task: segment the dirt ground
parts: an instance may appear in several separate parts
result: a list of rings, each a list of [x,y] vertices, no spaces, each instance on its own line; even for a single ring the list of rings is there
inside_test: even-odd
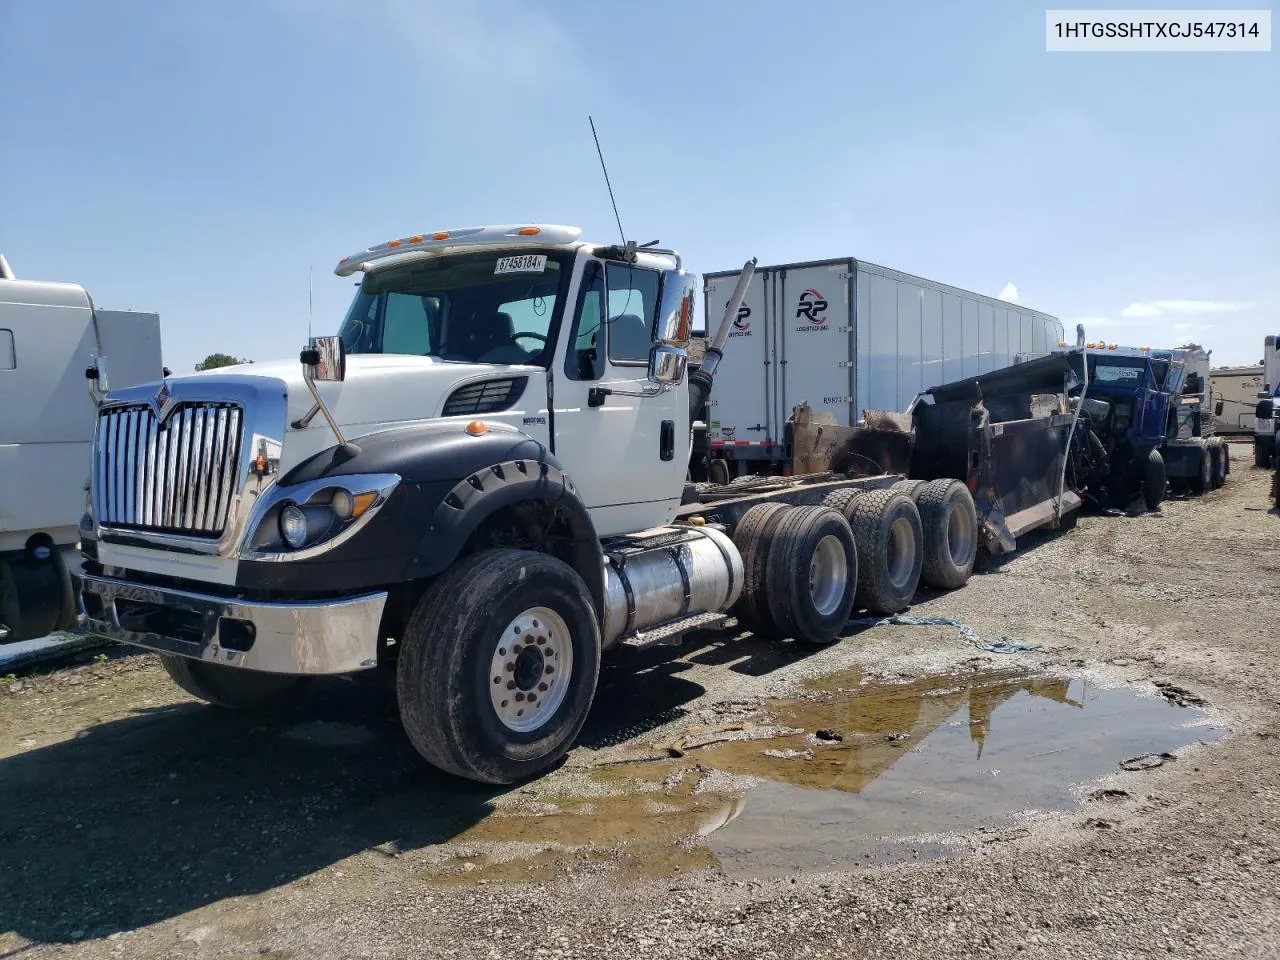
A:
[[[1004,635],[1039,649],[985,653],[947,626],[872,625],[819,652],[712,634],[607,667],[582,741],[559,771],[515,790],[492,791],[434,774],[421,766],[398,726],[391,690],[383,677],[321,683],[295,711],[273,718],[231,717],[192,701],[170,683],[152,656],[117,648],[104,660],[0,679],[0,958],[218,958],[1062,956],[1280,957],[1280,516],[1268,509],[1269,475],[1250,467],[1247,447],[1236,445],[1226,488],[1134,517],[1085,516],[1074,531],[1027,537],[1020,551],[953,593],[920,595],[910,614],[959,618],[988,640]]]

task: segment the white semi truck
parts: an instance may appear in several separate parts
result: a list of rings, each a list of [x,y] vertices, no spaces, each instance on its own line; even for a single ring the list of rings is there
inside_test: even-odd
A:
[[[869,432],[884,463],[913,448],[922,477],[904,482],[902,469],[825,473],[706,490],[686,481],[694,414],[706,401],[755,266],[749,261],[733,290],[719,286],[714,302],[728,304],[699,370],[685,377],[697,288],[674,251],[584,242],[575,227],[532,224],[448,230],[396,239],[345,257],[335,273],[362,278],[338,336],[315,338],[296,362],[236,366],[112,392],[100,409],[93,448],[90,505],[81,523],[80,594],[92,632],[159,652],[170,677],[193,695],[226,708],[251,708],[280,703],[309,676],[394,667],[400,714],[411,742],[434,766],[481,782],[508,783],[544,772],[569,750],[593,700],[602,655],[674,640],[692,629],[737,622],[763,636],[822,646],[840,637],[855,606],[879,612],[905,610],[920,583],[946,590],[967,582],[980,545],[999,553],[1026,529],[1065,524],[1082,499],[1063,485],[1062,456],[1077,420],[1061,411],[1032,415],[1033,394],[1066,393],[1072,373],[1061,357],[1025,364],[1005,384],[965,382],[920,404],[919,435]],[[974,396],[1001,392],[1012,424],[996,423]]]
[[[1280,468],[1280,459],[1277,455],[1277,425],[1280,421],[1280,335],[1267,335],[1264,341],[1263,382],[1257,396],[1254,421],[1253,438],[1255,462],[1257,467],[1265,469],[1275,465]]]
[[[105,391],[154,380],[162,375],[159,318],[155,313],[109,310],[96,306],[87,291],[76,283],[19,281],[0,256],[0,643],[11,644],[36,639],[74,626],[78,615],[69,572],[78,566],[78,520],[84,513],[97,405]]]
[[[1021,356],[1041,356],[1062,344],[1063,323],[1045,313],[849,257],[827,260],[757,268],[730,334],[734,359],[717,378],[716,393],[700,416],[707,430],[698,459],[709,478],[723,483],[736,474],[778,472],[792,458],[786,428],[792,411],[801,404],[846,426],[859,422],[867,410],[905,411],[920,390],[1005,368]],[[734,284],[735,272],[705,274],[705,317],[718,317]]]

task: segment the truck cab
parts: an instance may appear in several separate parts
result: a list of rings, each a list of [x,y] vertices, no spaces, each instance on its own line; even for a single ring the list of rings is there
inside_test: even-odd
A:
[[[690,393],[682,388],[692,324],[694,279],[674,251],[582,242],[578,227],[534,224],[458,229],[394,239],[343,258],[334,271],[360,280],[336,337],[317,338],[300,360],[228,367],[110,392],[96,419],[89,507],[80,525],[83,563],[77,580],[92,632],[160,652],[173,679],[197,696],[226,707],[277,699],[312,674],[343,674],[399,660],[419,705],[422,686],[437,691],[439,666],[403,667],[403,652],[420,649],[414,635],[456,638],[461,628],[445,621],[463,608],[473,613],[499,615],[504,599],[532,590],[542,599],[510,615],[511,638],[485,655],[499,658],[495,683],[508,671],[523,685],[496,702],[483,723],[500,742],[492,751],[475,750],[478,779],[504,779],[522,764],[511,736],[543,728],[528,723],[545,709],[580,724],[601,654],[627,633],[729,605],[742,589],[741,560],[724,534],[715,531],[675,530],[655,562],[666,578],[635,585],[605,554],[634,544],[617,538],[664,528],[681,507],[690,450]],[[445,769],[460,769],[431,745],[419,749]],[[482,570],[467,564],[500,557]],[[514,638],[538,636],[536,648]]]
[[[33,640],[76,626],[78,611],[72,590],[71,572],[78,564],[79,519],[84,511],[97,404],[106,389],[155,380],[163,374],[159,320],[155,313],[102,309],[81,284],[18,279],[0,255],[0,644]]]
[[[1280,460],[1277,456],[1277,424],[1280,420],[1280,336],[1268,335],[1264,339],[1263,382],[1255,407],[1254,434],[1253,441],[1255,465],[1265,470],[1274,464],[1280,467]]]
[[[1076,396],[1095,436],[1101,457],[1090,485],[1097,497],[1115,507],[1124,507],[1141,493],[1152,510],[1162,501],[1168,482],[1200,492],[1221,484],[1230,468],[1226,445],[1211,436],[1213,429],[1208,353],[1198,348],[1157,349],[1089,341],[1082,353],[1073,353],[1073,363],[1084,389]],[[1056,352],[1068,352],[1061,344]]]

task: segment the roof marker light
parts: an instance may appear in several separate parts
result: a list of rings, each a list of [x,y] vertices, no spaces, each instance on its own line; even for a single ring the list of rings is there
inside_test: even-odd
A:
[[[467,433],[473,436],[481,436],[487,432],[487,427],[482,420],[469,422],[465,429]]]
[[[425,235],[416,235],[409,237],[407,242],[415,244],[417,243],[421,243],[425,241]]]
[[[535,226],[527,226],[519,229],[516,233],[520,236],[534,236],[540,233],[541,229]]]
[[[397,239],[387,243],[387,247],[392,248],[397,248],[402,245],[403,241]]]
[[[1111,350],[1116,350],[1117,348],[1117,344],[1113,343],[1112,343],[1108,345],[1108,349]]]
[[[447,231],[441,231],[431,235],[431,240],[436,241],[444,240],[450,238],[450,233]]]

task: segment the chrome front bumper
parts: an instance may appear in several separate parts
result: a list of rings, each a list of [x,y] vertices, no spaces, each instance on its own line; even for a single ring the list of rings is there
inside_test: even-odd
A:
[[[307,603],[250,603],[228,598],[135,584],[110,578],[78,573],[75,577],[77,591],[85,608],[90,633],[160,652],[174,654],[244,669],[299,675],[322,675],[352,672],[376,667],[380,621],[387,596],[385,592]]]

